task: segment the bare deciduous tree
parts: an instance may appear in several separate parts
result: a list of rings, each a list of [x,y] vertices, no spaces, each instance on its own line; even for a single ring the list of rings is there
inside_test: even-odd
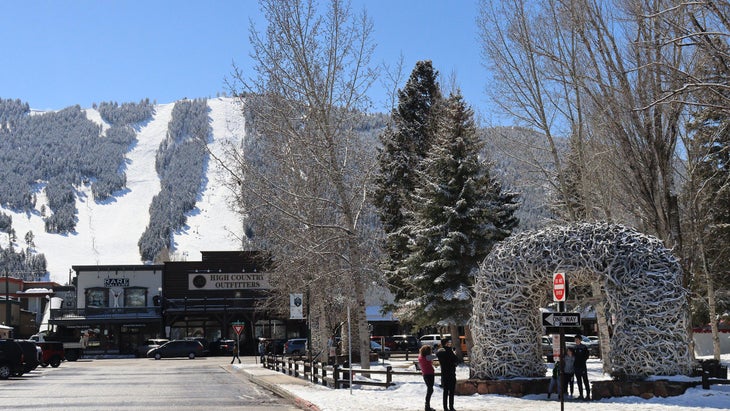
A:
[[[253,25],[250,32],[256,76],[252,77],[236,69],[233,76],[238,95],[242,97],[248,123],[245,147],[230,147],[224,164],[231,174],[230,182],[238,187],[238,205],[248,221],[253,244],[271,253],[274,263],[272,283],[281,299],[289,292],[307,292],[312,331],[314,353],[324,349],[328,337],[337,323],[342,320],[347,306],[352,306],[357,330],[355,349],[359,351],[362,368],[368,368],[370,349],[365,297],[375,268],[375,241],[372,227],[377,221],[366,203],[366,191],[375,157],[373,143],[357,132],[357,126],[369,102],[364,94],[374,79],[374,73],[368,69],[372,48],[370,37],[372,26],[365,12],[357,17],[351,12],[348,2],[336,0],[328,2],[325,12],[311,0],[290,1],[261,0],[261,6],[268,22],[267,30],[261,34]]]
[[[679,137],[683,127],[683,116],[687,111],[687,102],[680,98],[688,88],[688,80],[696,76],[696,47],[689,47],[683,40],[692,26],[691,15],[673,2],[658,0],[553,0],[538,4],[522,0],[498,1],[482,0],[480,23],[486,61],[496,77],[496,103],[527,126],[544,134],[546,142],[539,147],[549,150],[553,163],[539,169],[560,198],[578,198],[573,202],[564,202],[566,219],[578,219],[584,209],[586,219],[608,219],[636,226],[641,230],[658,236],[679,255],[683,255],[675,164],[677,159]],[[571,138],[572,161],[567,163],[563,153],[556,149],[558,139]],[[723,22],[721,11],[712,15],[715,22]]]

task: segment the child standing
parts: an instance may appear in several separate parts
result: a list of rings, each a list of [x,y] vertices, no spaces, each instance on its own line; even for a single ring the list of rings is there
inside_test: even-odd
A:
[[[556,361],[552,372],[552,376],[550,380],[547,396],[548,400],[553,392],[559,393],[560,381],[559,382],[560,376],[560,361]]]

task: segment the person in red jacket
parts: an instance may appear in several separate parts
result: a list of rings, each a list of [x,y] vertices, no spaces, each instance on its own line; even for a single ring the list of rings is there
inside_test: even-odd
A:
[[[430,344],[425,344],[420,349],[418,359],[419,367],[422,373],[424,381],[427,387],[425,402],[425,411],[435,411],[430,405],[430,400],[434,390],[433,388],[435,380],[435,371],[433,365],[433,360],[437,357],[432,354],[432,348]]]

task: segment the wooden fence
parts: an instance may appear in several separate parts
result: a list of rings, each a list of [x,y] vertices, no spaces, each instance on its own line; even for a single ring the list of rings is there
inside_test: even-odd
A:
[[[395,384],[393,381],[395,376],[402,375],[421,376],[420,371],[399,371],[393,370],[392,366],[386,366],[385,370],[379,369],[367,369],[347,367],[340,364],[330,365],[315,361],[310,362],[302,358],[268,355],[262,358],[262,366],[284,374],[307,380],[313,383],[337,389],[342,388],[349,388],[350,380],[350,374],[352,374],[352,385],[366,385],[386,388]],[[385,380],[374,380],[370,379],[374,375],[383,375]],[[354,379],[358,374],[368,379]]]

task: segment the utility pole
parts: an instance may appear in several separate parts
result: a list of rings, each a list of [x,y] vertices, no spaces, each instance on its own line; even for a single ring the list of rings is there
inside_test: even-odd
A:
[[[6,324],[7,326],[11,326],[11,310],[9,298],[9,284],[8,269],[9,268],[5,267],[5,316]]]

